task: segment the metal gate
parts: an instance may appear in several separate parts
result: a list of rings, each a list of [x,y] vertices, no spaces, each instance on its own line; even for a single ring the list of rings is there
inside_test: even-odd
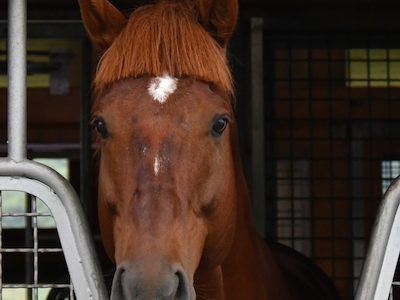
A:
[[[269,70],[267,87],[271,87],[268,92],[271,99],[266,110],[272,116],[267,119],[266,132],[270,141],[267,158],[269,165],[275,172],[267,180],[267,186],[273,185],[276,201],[271,208],[277,211],[275,223],[276,238],[309,256],[317,262],[334,281],[344,299],[353,299],[360,277],[369,243],[373,253],[366,265],[367,282],[363,279],[360,291],[369,294],[377,284],[377,299],[387,299],[398,256],[398,242],[387,242],[394,217],[387,214],[387,208],[382,208],[380,222],[386,222],[378,228],[374,236],[370,238],[382,194],[383,180],[394,179],[383,177],[384,164],[394,165],[398,159],[399,128],[400,120],[396,112],[399,104],[399,40],[397,34],[390,32],[281,32],[269,35],[269,54],[265,69]],[[385,256],[385,250],[391,251],[389,269],[379,267]],[[393,215],[397,210],[397,204],[393,202],[393,194],[388,193],[390,203]],[[363,296],[356,296],[360,299],[373,299]],[[383,282],[390,283],[384,289]]]
[[[9,82],[8,89],[8,157],[0,158],[0,261],[2,270],[8,254],[24,253],[30,255],[33,266],[33,273],[24,284],[3,282],[7,274],[0,272],[0,300],[5,288],[25,288],[29,290],[32,299],[38,299],[38,290],[43,287],[58,288],[68,288],[71,300],[75,294],[78,299],[107,299],[106,292],[98,263],[94,255],[95,251],[90,238],[87,224],[78,197],[68,181],[53,170],[39,163],[26,159],[26,0],[9,0],[8,63]],[[39,257],[45,254],[63,251],[70,276],[71,282],[67,283],[42,282],[39,277]],[[2,220],[6,217],[14,217],[21,216],[29,219],[32,244],[28,247],[9,247],[2,242]],[[58,234],[60,238],[61,248],[49,248],[41,245],[38,239],[38,219],[44,215],[37,211],[37,202],[39,198],[49,209],[56,222]],[[2,209],[3,191],[20,191],[28,194],[30,206],[29,212],[19,213],[5,213]]]
[[[395,223],[398,203],[398,183],[393,186],[382,201],[383,193],[393,179],[399,175],[400,139],[400,118],[398,112],[400,108],[400,43],[398,26],[368,29],[354,26],[345,27],[346,23],[332,24],[327,28],[316,22],[282,20],[256,17],[242,22],[251,29],[251,56],[246,65],[250,65],[252,105],[251,109],[252,159],[251,173],[256,215],[261,215],[258,220],[259,229],[269,238],[289,245],[312,259],[332,278],[343,299],[366,299],[399,299],[398,274],[395,274],[399,245],[393,233],[398,231],[399,225]],[[247,103],[248,99],[244,97],[237,102]],[[384,206],[377,212],[381,201]]]

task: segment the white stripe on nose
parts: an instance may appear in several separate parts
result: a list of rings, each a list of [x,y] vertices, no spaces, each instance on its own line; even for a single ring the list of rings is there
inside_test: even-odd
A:
[[[156,156],[154,163],[154,172],[156,176],[158,176],[160,169],[160,161],[158,156]]]

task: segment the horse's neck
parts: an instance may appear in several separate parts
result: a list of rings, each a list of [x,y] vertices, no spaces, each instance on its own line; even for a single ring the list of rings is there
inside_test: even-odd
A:
[[[215,299],[215,300],[226,299],[224,292],[223,278],[222,269],[220,265],[214,269],[210,270],[203,270],[200,272],[196,272],[194,280],[195,284],[196,294],[196,299],[200,300],[204,300]]]
[[[250,198],[240,161],[239,150],[234,153],[235,164],[236,184],[236,190],[238,209],[235,238],[230,252],[226,260],[222,265],[222,271],[225,294],[225,299],[266,299],[271,300],[278,299],[283,300],[292,299],[289,293],[280,270],[272,253],[263,240],[257,235],[252,215],[251,204]]]

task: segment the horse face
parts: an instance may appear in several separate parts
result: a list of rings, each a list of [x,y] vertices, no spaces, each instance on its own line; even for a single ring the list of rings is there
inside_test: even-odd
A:
[[[231,138],[233,130],[233,114],[229,100],[205,83],[188,78],[178,79],[165,75],[157,78],[130,79],[116,83],[105,96],[98,100],[94,112],[94,122],[99,138],[100,155],[99,186],[99,213],[101,233],[106,250],[117,266],[112,289],[112,299],[194,299],[193,277],[197,269],[212,269],[222,262],[230,248],[233,236],[236,213]]]

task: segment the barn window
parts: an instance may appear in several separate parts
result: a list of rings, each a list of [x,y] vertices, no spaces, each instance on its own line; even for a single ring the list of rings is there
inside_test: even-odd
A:
[[[382,194],[384,194],[393,180],[398,176],[400,175],[400,161],[398,160],[384,160],[381,165],[382,181]]]
[[[350,49],[346,51],[346,82],[349,87],[400,87],[400,49]]]

